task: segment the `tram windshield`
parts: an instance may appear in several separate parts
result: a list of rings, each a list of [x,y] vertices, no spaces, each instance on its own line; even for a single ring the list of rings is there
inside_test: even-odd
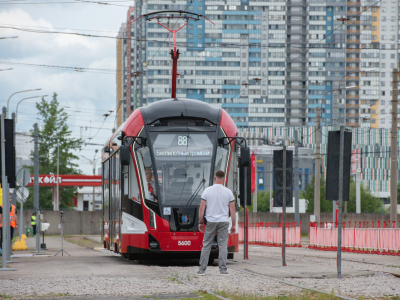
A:
[[[216,133],[186,133],[153,133],[152,138],[157,175],[160,191],[158,199],[164,205],[176,206],[199,205],[201,195],[205,188],[209,186],[210,175],[212,163],[213,147],[212,139]]]

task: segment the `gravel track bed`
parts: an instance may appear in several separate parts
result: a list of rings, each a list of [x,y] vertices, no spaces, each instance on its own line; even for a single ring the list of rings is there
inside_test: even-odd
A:
[[[35,296],[42,296],[52,294],[66,294],[74,296],[89,295],[144,295],[161,294],[184,293],[196,292],[199,289],[173,281],[165,276],[153,279],[142,279],[135,277],[115,277],[97,276],[95,277],[60,277],[41,279],[39,281],[27,280],[0,280],[1,294],[18,297]]]
[[[352,268],[358,270],[364,270],[373,271],[375,275],[369,276],[348,277],[340,280],[336,278],[318,279],[308,278],[310,279],[294,279],[288,278],[283,280],[296,284],[299,284],[314,289],[316,289],[330,293],[333,291],[337,294],[345,296],[356,297],[363,296],[371,298],[391,296],[400,296],[400,279],[388,273],[393,273],[400,274],[400,268],[383,265],[373,264],[343,260],[342,267]],[[292,254],[286,254],[287,260],[292,260],[304,262],[312,264],[318,264],[329,265],[336,269],[336,259],[314,257]],[[261,255],[264,257],[274,259],[281,259],[281,254],[267,254],[264,252],[258,252],[255,248],[251,251],[253,255]]]
[[[219,275],[219,268],[216,266],[212,266],[207,268],[205,276],[199,276],[196,274],[198,270],[198,266],[182,267],[161,267],[157,266],[155,268],[163,272],[170,274],[175,277],[182,279],[202,288],[213,292],[222,291],[226,291],[232,293],[247,294],[267,296],[276,295],[284,295],[292,293],[297,293],[302,291],[302,289],[287,285],[283,285],[273,280],[260,277],[249,274],[241,273],[231,269],[228,269],[229,275],[223,276]]]
[[[378,272],[371,276],[365,276],[344,278],[340,280],[336,278],[332,279],[286,279],[286,281],[305,286],[313,289],[317,289],[331,294],[333,290],[335,294],[357,298],[361,296],[368,298],[374,299],[378,297],[384,298],[385,296],[391,297],[400,295],[400,280],[392,275]]]
[[[382,265],[345,260],[342,260],[342,267],[353,268],[359,270],[368,270],[378,272],[384,272],[395,273],[400,274],[400,267],[393,267],[386,265]],[[329,258],[315,257],[306,256],[293,254],[286,254],[286,259],[290,260],[327,265],[333,265],[336,269],[336,259]],[[265,252],[257,251],[257,249],[252,250],[252,255],[258,256],[259,255],[268,258],[278,259],[281,260],[282,258],[281,254],[270,254],[272,253],[266,254]],[[316,251],[315,255],[318,256],[318,252]]]

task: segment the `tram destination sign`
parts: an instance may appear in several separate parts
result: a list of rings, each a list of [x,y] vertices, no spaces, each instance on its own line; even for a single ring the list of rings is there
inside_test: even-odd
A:
[[[209,150],[156,150],[156,156],[163,157],[178,157],[182,156],[187,157],[187,156],[192,157],[200,157],[211,156],[213,151]]]

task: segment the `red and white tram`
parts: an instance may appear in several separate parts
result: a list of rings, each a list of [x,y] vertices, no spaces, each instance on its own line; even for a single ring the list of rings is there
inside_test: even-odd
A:
[[[226,111],[197,100],[179,98],[163,100],[136,110],[106,143],[102,150],[103,160],[103,215],[102,219],[103,227],[102,237],[106,248],[119,253],[130,259],[138,259],[153,258],[166,253],[181,258],[200,258],[203,236],[198,230],[198,211],[203,190],[212,184],[215,171],[222,170],[226,173],[225,185],[234,192],[235,198],[239,193],[239,177],[238,144],[235,139],[237,132],[237,127]],[[229,234],[228,257],[233,258],[234,252],[238,252],[238,233]],[[218,246],[216,238],[210,258],[212,260],[218,256]]]
[[[200,101],[176,97],[177,61],[180,53],[176,48],[175,34],[191,20],[197,21],[205,16],[183,11],[168,11],[169,15],[160,17],[158,12],[144,15],[148,21],[154,19],[172,34],[174,47],[171,51],[171,57],[173,61],[171,99],[163,100],[135,110],[106,143],[102,150],[103,160],[103,197],[102,236],[105,248],[117,252],[130,259],[140,259],[153,258],[167,255],[179,258],[200,258],[203,236],[198,230],[198,212],[201,200],[201,195],[205,188],[212,185],[215,172],[221,170],[226,173],[225,186],[231,189],[238,199],[239,189],[246,192],[240,193],[241,204],[246,193],[249,202],[249,180],[239,180],[240,174],[245,178],[249,172],[244,169],[249,164],[250,156],[244,140],[237,137],[237,127],[226,111]],[[234,252],[238,252],[238,233],[229,234],[228,247],[228,258],[233,258]],[[185,23],[176,30],[169,29],[161,23],[161,19],[183,19]],[[216,238],[210,256],[211,261],[218,257],[218,246]],[[238,153],[242,153],[239,165]]]

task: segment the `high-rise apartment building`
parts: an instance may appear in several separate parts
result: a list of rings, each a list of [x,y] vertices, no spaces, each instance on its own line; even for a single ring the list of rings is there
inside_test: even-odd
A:
[[[121,27],[117,44],[118,61],[117,90],[117,104],[123,98],[118,123],[124,121],[134,109],[171,96],[171,65],[169,32],[154,20],[149,22],[142,18],[132,23],[140,15],[158,11],[179,10],[206,15],[215,25],[203,19],[196,22],[192,20],[177,33],[177,47],[180,51],[178,67],[177,97],[185,97],[207,102],[225,109],[240,128],[263,130],[269,127],[298,126],[314,126],[316,122],[316,108],[322,105],[322,125],[341,124],[357,127],[390,128],[392,89],[392,69],[398,66],[399,4],[398,0],[347,0],[300,0],[270,1],[226,0],[222,1],[202,0],[183,1],[179,0],[137,0],[134,8],[129,8],[127,20]],[[176,29],[184,23],[183,19],[160,20],[165,26]],[[340,88],[351,87],[340,92],[328,92],[339,88],[341,80]]]

